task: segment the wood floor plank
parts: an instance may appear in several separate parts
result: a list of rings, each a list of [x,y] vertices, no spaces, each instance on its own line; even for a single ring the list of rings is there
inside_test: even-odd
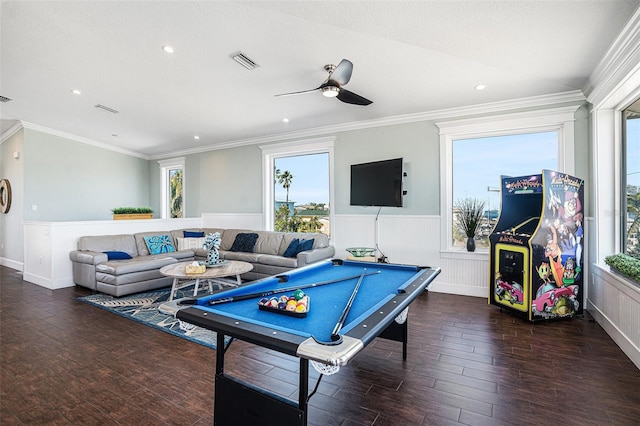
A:
[[[606,425],[637,426],[640,422],[640,371],[588,314],[570,320],[532,324],[486,303],[486,299],[426,292],[413,303],[409,312],[409,353],[406,361],[402,360],[402,347],[400,343],[377,339],[337,373],[322,377],[318,392],[310,399],[309,426],[452,425]],[[215,351],[78,301],[76,297],[89,294],[85,288],[68,288],[53,291],[25,282],[16,271],[0,266],[0,425],[52,424],[115,425],[209,425],[213,423]],[[290,399],[296,399],[300,365],[298,358],[236,340],[226,352],[226,371],[236,377],[261,386]],[[311,369],[309,383],[312,388],[320,375]]]

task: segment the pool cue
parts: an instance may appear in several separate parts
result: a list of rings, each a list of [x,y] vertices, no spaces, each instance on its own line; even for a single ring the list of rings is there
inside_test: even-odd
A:
[[[365,275],[366,269],[367,268],[363,268],[362,274],[361,274],[357,283],[348,301],[338,321],[338,322],[334,328],[330,337],[333,342],[341,340],[341,337],[339,333],[345,322],[354,300],[357,294],[362,281]]]
[[[311,288],[353,279],[360,277],[361,282],[364,272],[363,270],[363,274],[319,282],[301,285],[301,286],[290,287],[281,289],[275,289],[262,292],[259,292],[211,300],[207,304],[211,306],[218,304],[226,303],[262,297],[266,297],[277,294],[294,291],[300,289]],[[372,275],[382,273],[379,269],[378,271],[368,273],[367,275]]]

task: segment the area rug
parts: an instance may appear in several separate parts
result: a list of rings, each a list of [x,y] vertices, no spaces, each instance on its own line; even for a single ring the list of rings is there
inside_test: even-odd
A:
[[[187,323],[172,316],[163,313],[158,310],[159,306],[168,300],[171,287],[167,288],[120,297],[116,297],[100,293],[78,298],[79,300],[141,323],[213,349],[216,349],[216,333],[212,331]],[[193,296],[192,290],[183,292],[178,289],[176,299],[184,297]]]

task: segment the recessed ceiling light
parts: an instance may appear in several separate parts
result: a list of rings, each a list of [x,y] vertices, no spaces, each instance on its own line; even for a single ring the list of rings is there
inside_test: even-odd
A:
[[[174,48],[172,46],[164,45],[162,48],[162,50],[166,53],[170,53],[168,54],[174,53]]]
[[[199,140],[201,138],[197,135],[195,135],[194,138],[195,140]]]
[[[282,121],[284,123],[288,123],[289,121],[289,119],[287,118],[283,118]]]
[[[81,95],[81,91],[76,89],[72,89],[71,92],[76,95]]]
[[[486,87],[486,85],[482,84],[478,84],[480,85],[476,85],[475,88],[477,90],[484,90]]]

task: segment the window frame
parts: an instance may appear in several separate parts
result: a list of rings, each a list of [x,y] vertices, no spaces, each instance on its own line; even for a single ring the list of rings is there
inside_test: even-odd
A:
[[[335,137],[325,137],[259,146],[262,152],[263,162],[263,186],[264,230],[274,231],[275,222],[275,202],[274,167],[276,158],[289,157],[322,153],[327,153],[329,156],[329,216],[330,224],[334,224],[334,147]]]
[[[441,253],[451,253],[485,257],[488,249],[479,249],[472,253],[468,253],[462,248],[454,248],[452,244],[453,214],[453,141],[461,139],[471,139],[487,137],[553,131],[558,131],[558,171],[575,175],[574,134],[575,113],[581,105],[552,108],[527,112],[494,115],[475,118],[438,122],[434,124],[439,128],[440,142],[440,168],[441,172],[440,191],[440,201],[441,235],[440,248]]]
[[[185,157],[178,157],[164,160],[158,160],[158,164],[160,165],[160,192],[161,214],[161,219],[171,219],[170,215],[169,172],[172,170],[178,169],[182,170],[182,187],[183,217],[186,217],[186,199],[185,195],[186,181]]]
[[[627,189],[628,183],[627,179],[628,173],[628,159],[627,155],[628,151],[628,122],[629,118],[625,116],[626,111],[635,104],[640,102],[640,97],[639,97],[619,111],[620,119],[621,136],[620,141],[620,195],[619,193],[621,215],[620,224],[620,239],[619,248],[621,253],[628,254],[629,250],[628,243],[629,236],[627,228],[627,219],[629,207],[627,201]],[[640,117],[633,119],[640,120]]]

